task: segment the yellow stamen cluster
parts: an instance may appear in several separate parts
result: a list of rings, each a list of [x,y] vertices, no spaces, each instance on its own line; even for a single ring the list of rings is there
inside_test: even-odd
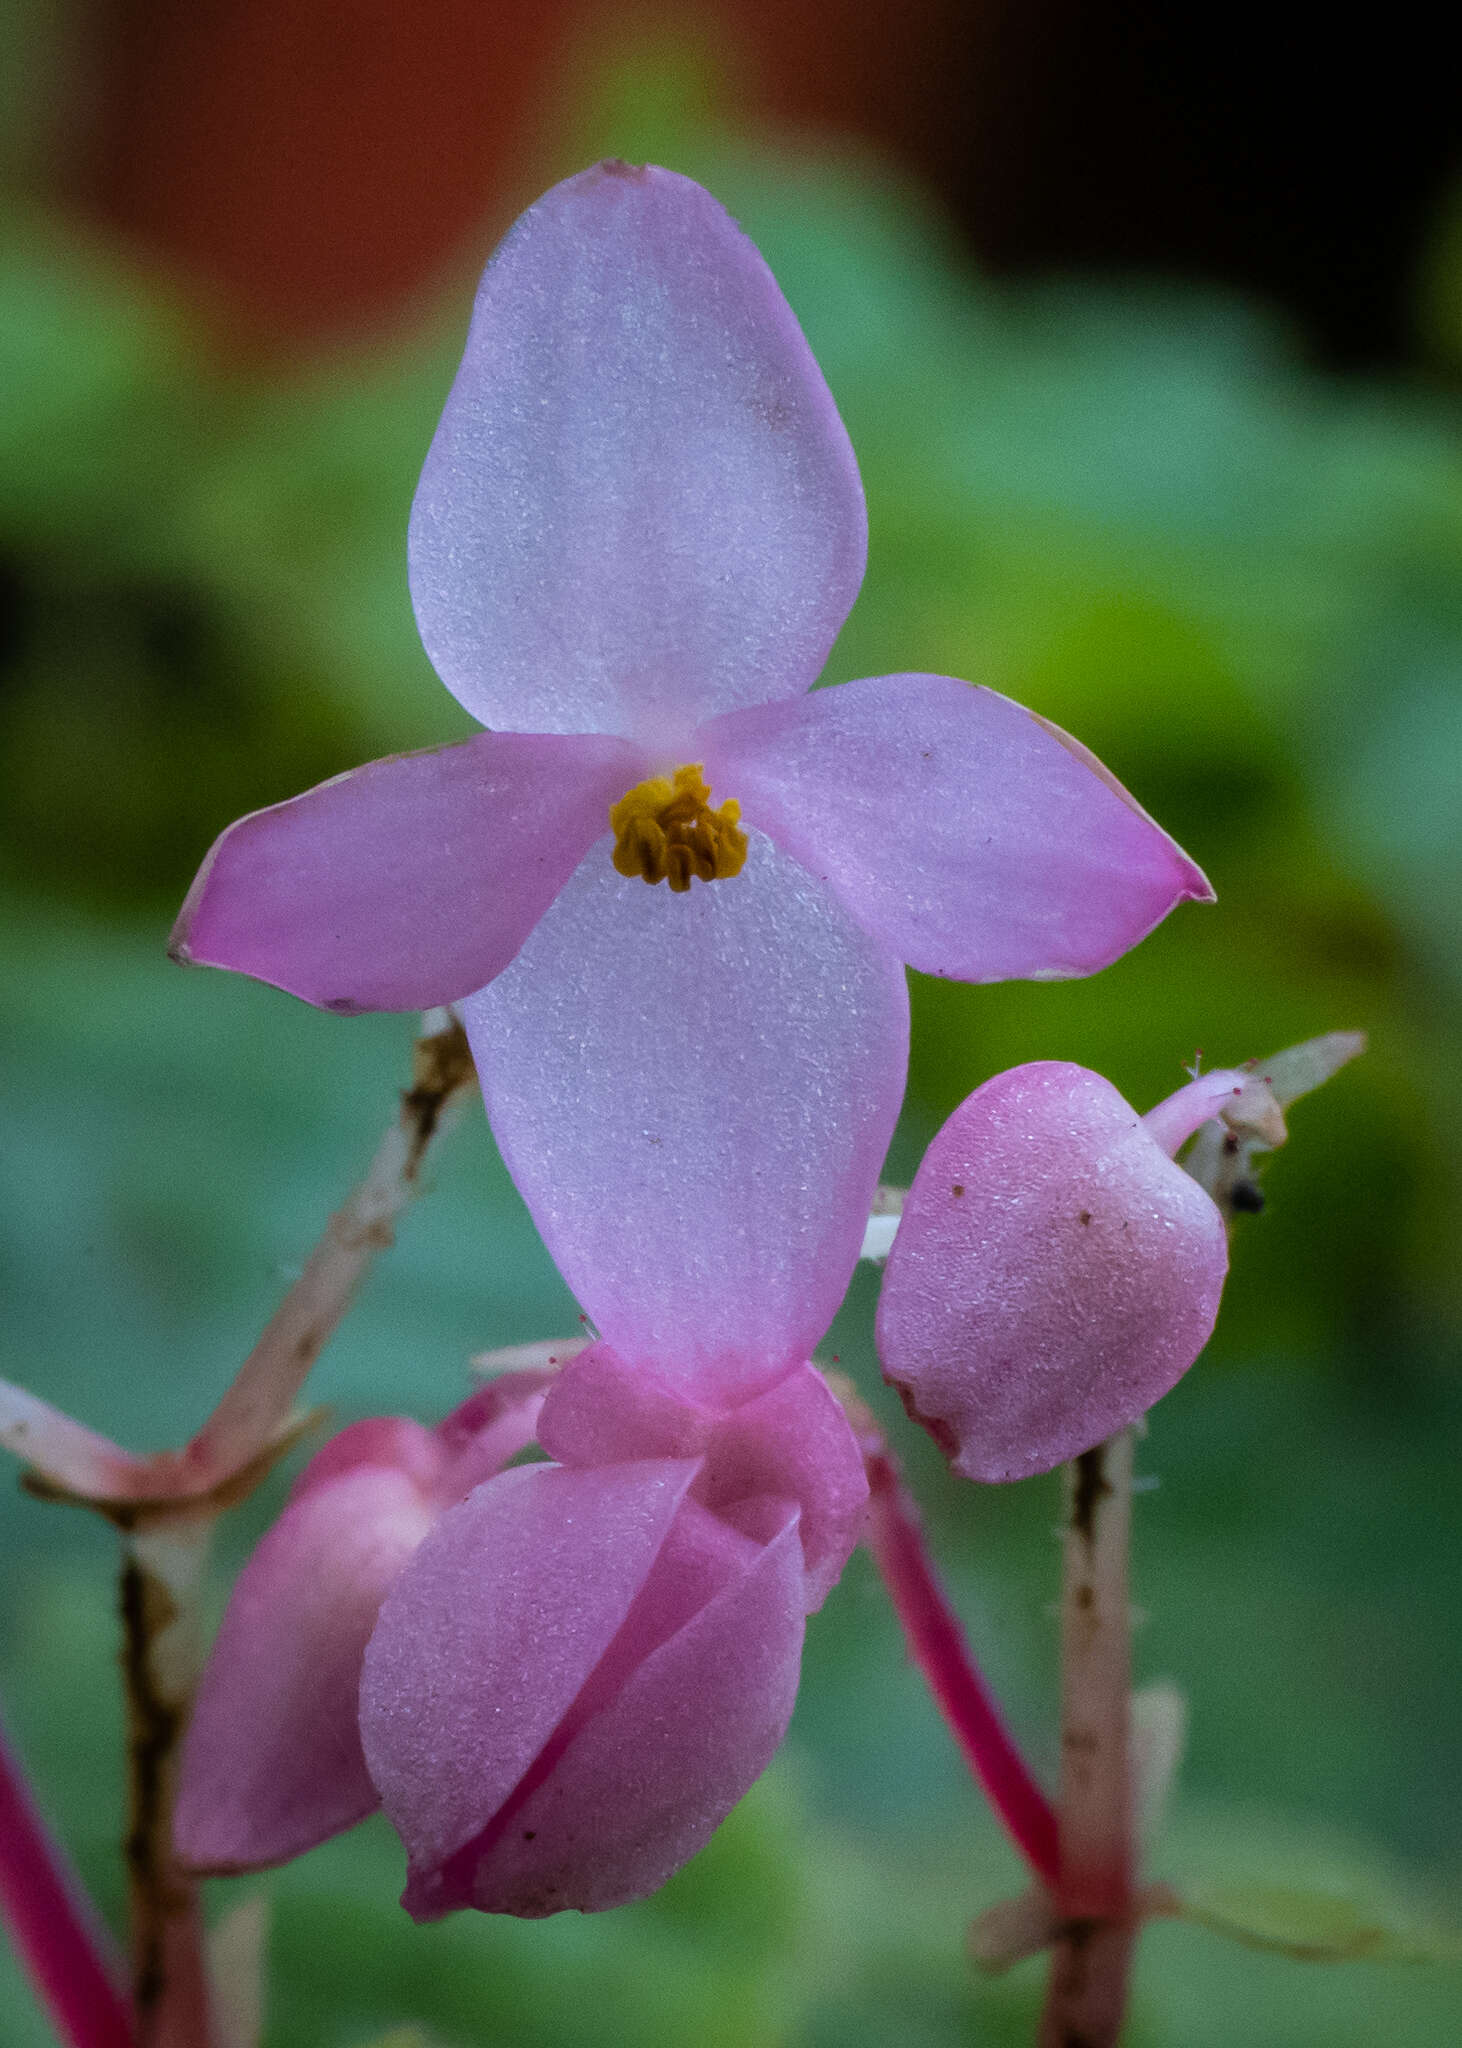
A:
[[[706,882],[740,874],[749,844],[739,825],[740,804],[730,799],[714,811],[710,806],[710,789],[704,779],[702,763],[678,766],[672,780],[656,776],[633,787],[610,810],[610,823],[616,837],[612,864],[620,874],[653,884],[665,880],[676,894],[688,891],[694,877]]]

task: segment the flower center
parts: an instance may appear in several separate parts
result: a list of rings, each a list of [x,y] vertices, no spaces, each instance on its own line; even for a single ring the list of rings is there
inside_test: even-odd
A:
[[[740,804],[730,799],[714,811],[710,806],[710,789],[703,777],[703,763],[678,766],[672,780],[660,776],[638,783],[610,808],[610,823],[615,835],[613,865],[622,876],[643,878],[649,884],[668,881],[672,892],[687,893],[694,877],[706,882],[740,874],[749,844],[739,825]]]

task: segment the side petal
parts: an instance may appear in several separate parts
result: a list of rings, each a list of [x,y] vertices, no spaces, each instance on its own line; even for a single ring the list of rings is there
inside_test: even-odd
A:
[[[1108,965],[1140,940],[1180,901],[1213,895],[1203,874],[1081,745],[1024,708],[990,690],[934,675],[894,675],[843,684],[789,704],[770,704],[714,721],[697,738],[696,753],[718,793],[739,799],[745,820],[762,828],[817,876],[837,888],[866,927],[913,967],[930,974],[973,982],[1086,975]]]
[[[334,1012],[417,1009],[453,1001],[491,980],[510,960],[607,821],[608,808],[644,767],[635,750],[612,738],[488,733],[457,745],[384,759],[328,781],[299,797],[240,819],[215,842],[184,903],[169,948],[178,960],[239,970]]]
[[[423,643],[448,689],[488,726],[551,732],[610,731],[667,742],[710,712],[803,690],[814,680],[861,583],[867,540],[862,493],[848,437],[796,321],[756,248],[705,190],[665,169],[602,164],[554,188],[519,220],[486,268],[460,368],[426,461],[410,520],[410,583]]]
[[[237,1582],[202,1680],[183,1751],[174,1836],[181,1860],[194,1870],[220,1872],[261,1868],[293,1857],[365,1817],[379,1803],[363,1758],[357,1727],[357,1701],[362,1657],[384,1595],[430,1527],[435,1511],[405,1473],[364,1464],[299,1493],[257,1548]]]
[[[370,1773],[415,1869],[438,1867],[485,1826],[524,1775],[612,1641],[648,1575],[697,1466],[691,1461],[646,1461],[594,1471],[541,1465],[513,1468],[480,1487],[443,1516],[387,1598],[366,1655],[360,1693],[360,1727]]]
[[[599,1912],[651,1894],[696,1852],[766,1768],[785,1734],[797,1693],[803,1633],[802,1562],[794,1510],[767,1544],[753,1549],[719,1592],[638,1664],[623,1687],[575,1733],[554,1767],[522,1803],[474,1866],[469,1902],[482,1910],[535,1918],[567,1908]]]
[[[907,991],[897,962],[856,924],[834,895],[757,834],[741,875],[676,894],[613,873],[606,847],[595,847],[505,976],[461,1006],[500,1149],[556,1261],[594,1323],[624,1360],[724,1392],[750,1392],[811,1355],[847,1288],[904,1085],[907,1050]]]
[[[1121,1095],[1102,1077],[1065,1063],[1043,1061],[995,1076],[956,1110],[931,1144],[910,1191],[886,1270],[878,1316],[878,1342],[885,1373],[964,1476],[984,1480],[1014,1479],[1049,1469],[1141,1417],[1191,1365],[1212,1330],[1228,1260],[1224,1224],[1209,1197],[1168,1158]]]

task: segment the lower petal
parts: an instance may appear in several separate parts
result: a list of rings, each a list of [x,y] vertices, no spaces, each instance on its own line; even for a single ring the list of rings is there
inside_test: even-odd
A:
[[[803,1634],[802,1559],[794,1510],[768,1543],[749,1552],[740,1569],[686,1624],[644,1658],[608,1704],[581,1727],[545,1779],[513,1814],[471,1873],[470,1903],[482,1910],[535,1918],[567,1908],[588,1912],[612,1908],[652,1893],[698,1850],[765,1769],[783,1738],[795,1702]]]
[[[606,823],[609,804],[643,771],[639,753],[626,742],[607,737],[487,733],[455,746],[386,758],[324,783],[297,798],[241,818],[218,839],[191,887],[170,945],[176,959],[245,972],[320,1007],[340,1012],[419,1009],[454,1001],[489,982],[507,965]]]
[[[907,993],[899,964],[795,861],[754,833],[743,873],[677,894],[613,872],[606,844],[594,848],[505,975],[461,1006],[499,1146],[552,1254],[593,1321],[622,1357],[724,1392],[768,1383],[811,1354],[842,1298],[861,1244],[867,1210],[902,1096],[907,1052]]]
[[[527,1771],[613,1640],[654,1563],[697,1465],[656,1460],[590,1470],[541,1465],[514,1468],[485,1483],[443,1516],[387,1598],[366,1654],[360,1692],[361,1732],[370,1773],[415,1868],[436,1868],[483,1829]]]
[[[894,675],[849,683],[725,716],[702,727],[696,743],[714,787],[738,798],[744,814],[819,877],[837,888],[864,924],[907,963],[926,973],[972,982],[1087,975],[1111,963],[1141,939],[1180,901],[1213,894],[1201,872],[1080,744],[1003,695],[940,675]]]

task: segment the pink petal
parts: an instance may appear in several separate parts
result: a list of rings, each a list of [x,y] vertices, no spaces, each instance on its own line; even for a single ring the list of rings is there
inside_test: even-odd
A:
[[[481,1486],[442,1519],[390,1592],[367,1651],[359,1696],[361,1732],[370,1773],[416,1869],[433,1869],[479,1834],[529,1768],[611,1643],[650,1571],[697,1466],[691,1461],[646,1461],[598,1470],[570,1470],[545,1464],[515,1468]]]
[[[470,1902],[485,1910],[535,1917],[563,1909],[604,1910],[650,1894],[699,1849],[766,1767],[784,1735],[795,1702],[803,1632],[802,1572],[795,1514],[788,1513],[772,1541],[730,1553],[721,1534],[722,1586],[680,1627],[639,1660],[624,1685],[573,1734],[555,1765],[512,1813],[471,1870]],[[677,1526],[687,1525],[694,1510],[688,1505]],[[716,1525],[705,1516],[706,1540]]]
[[[457,1502],[534,1442],[545,1395],[557,1376],[551,1367],[507,1371],[478,1389],[437,1425],[434,1435],[445,1464],[437,1486],[437,1497],[445,1505]]]
[[[439,674],[467,709],[489,726],[547,732],[617,732],[667,744],[708,713],[803,690],[814,680],[861,583],[867,537],[861,486],[844,428],[796,321],[756,249],[706,191],[660,168],[604,164],[555,187],[519,220],[484,273],[460,369],[423,470],[410,525],[411,587],[422,638]]]
[[[938,1133],[915,1178],[887,1266],[878,1318],[879,1347],[886,1375],[966,1477],[1002,1481],[1051,1468],[1136,1420],[1186,1372],[1212,1331],[1227,1263],[1224,1227],[1214,1203],[1165,1154],[1120,1094],[1100,1076],[1063,1062],[1041,1062],[998,1075],[970,1096]]]
[[[489,733],[455,746],[375,762],[238,821],[217,840],[191,888],[172,937],[174,958],[242,971],[330,1010],[418,1009],[452,1001],[487,983],[507,965],[593,841],[606,829],[608,807],[646,771],[634,749],[612,739]]]
[[[449,1458],[439,1430],[429,1430],[415,1421],[400,1417],[369,1417],[348,1425],[321,1446],[295,1481],[290,1498],[295,1501],[363,1467],[385,1467],[408,1477],[425,1498],[435,1494]]]
[[[231,1871],[264,1867],[300,1853],[364,1817],[379,1803],[360,1748],[357,1701],[362,1656],[384,1595],[431,1525],[435,1508],[406,1473],[365,1463],[299,1493],[265,1537],[238,1579],[202,1681],[183,1753],[174,1835],[181,1860],[196,1870]]]
[[[800,1510],[800,1535],[806,1570],[805,1604],[809,1612],[820,1606],[839,1576],[861,1532],[869,1496],[864,1461],[844,1411],[818,1370],[804,1363],[760,1397],[736,1409],[723,1422],[712,1441],[694,1497],[725,1512],[736,1502],[759,1493],[798,1503]]]
[[[806,1606],[812,1612],[832,1588],[861,1532],[868,1494],[863,1458],[843,1410],[822,1375],[810,1363],[798,1365],[766,1391],[737,1406],[695,1398],[702,1390],[694,1380],[677,1390],[650,1365],[628,1365],[610,1346],[601,1342],[561,1372],[545,1402],[538,1434],[544,1449],[564,1464],[593,1465],[635,1457],[700,1457],[704,1461],[691,1497],[732,1520],[742,1502],[770,1497],[797,1504],[807,1577]]]
[[[461,1006],[500,1149],[553,1255],[599,1331],[630,1364],[653,1364],[663,1377],[745,1393],[808,1357],[837,1308],[857,1258],[869,1204],[903,1090],[908,1001],[900,968],[797,863],[754,834],[743,874],[677,895],[613,873],[606,846],[595,847],[505,976]]]
[[[712,723],[698,737],[696,750],[718,795],[739,799],[746,822],[759,826],[815,874],[836,886],[864,925],[909,964],[924,972],[972,982],[1087,975],[1119,958],[1184,898],[1211,898],[1204,876],[1087,751],[1056,728],[992,691],[934,675],[893,675],[818,691],[795,703],[766,704]]]
[[[705,1400],[697,1399],[697,1383],[670,1384],[651,1363],[629,1364],[606,1342],[592,1345],[560,1372],[543,1406],[537,1440],[550,1457],[569,1466],[597,1466],[645,1458],[700,1458],[713,1440],[723,1408],[710,1387]]]

